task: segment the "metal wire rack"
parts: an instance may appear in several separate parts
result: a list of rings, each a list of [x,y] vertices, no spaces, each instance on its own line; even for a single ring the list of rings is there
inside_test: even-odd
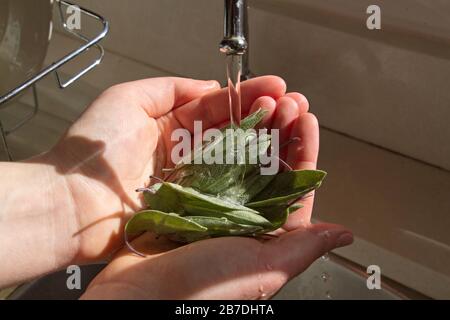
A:
[[[0,143],[3,147],[9,160],[12,162],[13,158],[7,143],[7,137],[24,125],[36,115],[39,110],[39,102],[36,84],[45,77],[52,73],[56,75],[57,83],[60,89],[64,89],[68,87],[101,63],[104,55],[104,48],[98,43],[108,34],[109,28],[109,23],[102,16],[87,9],[77,6],[82,14],[87,17],[97,20],[102,26],[101,32],[92,38],[87,37],[80,32],[73,29],[69,28],[65,20],[64,8],[76,5],[70,2],[62,0],[55,0],[59,14],[59,21],[65,31],[77,38],[82,40],[83,45],[74,50],[65,56],[54,62],[9,92],[0,97],[0,108],[26,90],[31,88],[33,93],[33,110],[24,118],[10,128],[5,128],[0,119]],[[98,56],[92,63],[74,75],[69,79],[64,81],[60,75],[58,70],[63,66],[91,48],[98,49]]]

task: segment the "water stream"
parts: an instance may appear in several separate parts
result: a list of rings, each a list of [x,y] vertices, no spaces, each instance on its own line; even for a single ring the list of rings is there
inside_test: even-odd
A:
[[[226,59],[227,69],[227,79],[229,98],[230,117],[230,121],[231,125],[235,128],[240,126],[241,118],[241,90],[240,83],[242,71],[242,55],[227,55]]]

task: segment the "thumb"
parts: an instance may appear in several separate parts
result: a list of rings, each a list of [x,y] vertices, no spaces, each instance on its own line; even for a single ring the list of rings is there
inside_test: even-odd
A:
[[[277,288],[271,288],[276,291],[289,280],[306,270],[315,260],[332,250],[341,247],[349,245],[354,242],[352,232],[342,226],[333,224],[321,223],[319,224],[311,224],[285,234],[276,239],[270,240],[264,244],[259,259],[260,264],[266,269],[268,268],[276,273],[279,281],[271,283],[280,286]]]
[[[138,105],[145,110],[149,117],[158,118],[172,110],[204,95],[212,91],[220,89],[220,84],[215,80],[207,81],[190,79],[186,78],[170,77],[164,77],[160,78],[153,78],[124,83],[114,86],[107,90],[104,94],[114,98],[116,101],[121,99],[128,104]]]

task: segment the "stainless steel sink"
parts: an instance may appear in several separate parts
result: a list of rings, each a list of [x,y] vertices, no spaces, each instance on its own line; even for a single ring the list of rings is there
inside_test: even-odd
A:
[[[382,279],[382,290],[368,290],[366,280],[368,276],[363,268],[349,261],[332,254],[328,254],[327,258],[317,260],[309,269],[293,280],[280,291],[274,298],[279,300],[312,299],[385,299],[393,300],[402,299],[422,299],[427,298],[388,279]],[[84,291],[91,280],[105,267],[104,263],[82,267],[81,273],[82,285],[82,290],[68,290],[66,286],[67,274],[63,271],[47,276],[20,287],[12,293],[9,299],[31,300],[36,299],[52,300],[59,299],[77,299]]]
[[[367,281],[368,275],[363,267],[333,254],[320,258],[303,273],[288,283],[274,298],[275,300],[297,299],[301,300],[316,299],[359,300],[392,300],[415,299],[426,299],[428,298],[387,278],[382,278],[380,290],[375,289],[369,290],[367,286]]]
[[[81,267],[81,290],[69,290],[66,283],[69,276],[65,271],[54,273],[18,287],[8,298],[12,300],[76,300],[83,294],[89,284],[93,279],[107,264],[96,264]]]

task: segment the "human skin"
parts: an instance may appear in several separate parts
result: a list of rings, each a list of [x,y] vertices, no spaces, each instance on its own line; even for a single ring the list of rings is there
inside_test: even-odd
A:
[[[63,268],[69,265],[89,263],[114,257],[107,268],[95,279],[83,297],[87,299],[154,298],[248,298],[269,297],[289,279],[307,268],[317,257],[337,247],[352,243],[352,234],[341,226],[328,224],[312,225],[310,221],[314,197],[303,200],[305,207],[291,216],[285,226],[277,232],[279,238],[264,242],[247,238],[224,238],[208,240],[184,246],[146,234],[134,242],[135,247],[150,254],[147,258],[138,257],[123,249],[114,255],[123,245],[123,227],[132,214],[142,207],[141,197],[134,189],[149,184],[149,175],[162,176],[162,168],[171,167],[170,151],[175,143],[170,140],[171,133],[178,128],[186,128],[192,131],[194,120],[202,120],[204,129],[224,125],[228,116],[228,100],[225,88],[220,91],[218,82],[175,78],[155,78],[118,85],[107,90],[91,104],[51,151],[21,163],[0,163],[0,241],[2,245],[0,249],[0,287],[7,287]],[[286,93],[286,84],[279,77],[268,76],[252,79],[242,84],[243,114],[262,108],[268,111],[262,125],[266,127],[280,129],[281,142],[298,136],[302,141],[293,143],[284,151],[285,160],[295,169],[315,169],[319,147],[318,124],[316,118],[308,112],[308,101],[299,93]]]

